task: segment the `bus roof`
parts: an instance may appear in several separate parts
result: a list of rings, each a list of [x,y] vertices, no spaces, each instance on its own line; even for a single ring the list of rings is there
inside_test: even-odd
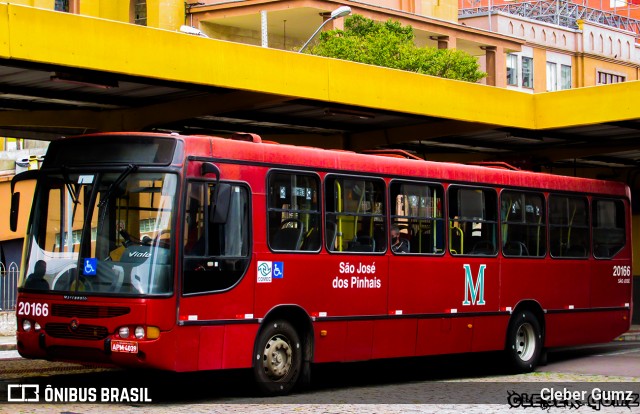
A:
[[[235,139],[198,135],[185,135],[132,132],[128,133],[105,133],[80,136],[67,139],[110,135],[160,137],[181,140],[185,143],[186,154],[212,158],[219,161],[226,160],[234,160],[277,168],[291,168],[305,170],[382,176],[418,180],[479,185],[493,185],[501,187],[514,187],[535,190],[551,190],[569,192],[599,194],[630,198],[630,191],[624,183],[620,182],[557,175],[519,170],[453,163],[411,159],[371,154],[364,154],[341,150],[316,148],[264,142],[256,134],[238,134]],[[205,140],[210,142],[204,147]]]

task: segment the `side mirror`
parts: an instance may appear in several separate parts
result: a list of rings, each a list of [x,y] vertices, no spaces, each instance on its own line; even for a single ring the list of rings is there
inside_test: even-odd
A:
[[[210,223],[215,224],[225,224],[227,220],[230,206],[231,194],[231,185],[226,183],[219,183],[216,187],[214,199],[212,201],[209,218]]]
[[[208,174],[214,174],[216,175],[216,179],[219,180],[220,175],[220,171],[218,167],[212,163],[208,162],[206,162],[202,164],[201,169],[201,175],[204,176]]]
[[[21,181],[37,179],[39,175],[40,171],[38,170],[29,170],[18,174],[13,177],[10,187],[11,191],[10,221],[10,230],[13,232],[17,231],[17,227],[19,212],[20,193],[15,191],[15,187],[17,183]]]
[[[12,232],[16,232],[17,228],[19,213],[20,194],[21,193],[17,192],[12,194],[11,198],[10,215],[10,229]]]

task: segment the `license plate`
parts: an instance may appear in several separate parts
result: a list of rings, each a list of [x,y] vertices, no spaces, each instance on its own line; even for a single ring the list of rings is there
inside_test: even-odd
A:
[[[130,341],[112,340],[111,345],[111,351],[113,352],[134,353],[138,353],[138,343],[136,342]]]

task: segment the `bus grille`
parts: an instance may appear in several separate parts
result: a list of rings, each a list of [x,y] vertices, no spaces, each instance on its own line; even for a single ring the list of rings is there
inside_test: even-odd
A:
[[[91,325],[79,325],[74,332],[68,323],[50,323],[45,325],[45,332],[52,337],[59,338],[94,340],[100,340],[106,338],[108,335],[108,331],[106,327]]]
[[[126,307],[102,306],[72,305],[68,304],[53,304],[52,309],[52,316],[87,318],[107,318],[116,317],[128,314],[130,312],[130,308]]]

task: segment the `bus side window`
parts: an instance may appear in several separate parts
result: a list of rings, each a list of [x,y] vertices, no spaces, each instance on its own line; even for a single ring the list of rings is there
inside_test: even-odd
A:
[[[625,226],[625,212],[624,203],[620,200],[603,200],[595,199],[592,204],[593,230],[593,250],[595,258],[613,258],[626,245]]]
[[[589,250],[589,230],[588,203],[586,197],[564,196],[553,194],[549,198],[549,226],[550,252],[553,257],[582,258],[586,258]]]
[[[204,182],[190,182],[187,190],[186,211],[184,225],[183,251],[184,255],[183,270],[184,278],[183,289],[185,294],[218,291],[226,289],[234,285],[244,273],[249,263],[250,234],[249,229],[249,197],[246,187],[238,185],[230,185],[230,200],[228,217],[224,223],[212,223],[209,218],[210,210],[209,206],[215,201],[215,183]]]
[[[269,174],[267,199],[268,219],[267,227],[269,247],[275,251],[301,251],[316,252],[320,250],[321,243],[319,197],[319,178],[311,174],[280,172],[273,172]]]
[[[540,194],[524,192],[509,191],[505,190],[501,194],[501,235],[503,255],[507,257],[520,257],[524,256],[543,257],[546,253],[546,237],[544,196]]]
[[[449,250],[452,255],[496,255],[497,241],[497,197],[494,189],[481,189],[452,186],[449,189]]]
[[[190,183],[189,185],[185,219],[184,244],[184,254],[189,255],[202,256],[205,252],[204,206],[204,185],[201,183]]]
[[[390,233],[398,233],[396,240],[392,235],[390,243],[392,252],[397,253],[428,254],[439,254],[444,252],[444,221],[442,207],[443,190],[440,186],[411,182],[402,182],[393,180],[390,186],[391,212],[391,229]]]
[[[377,179],[354,177],[338,177],[330,176],[325,181],[326,225],[325,238],[327,250],[337,252],[355,252],[370,253],[387,251],[387,232],[385,216],[385,186],[383,180]]]

